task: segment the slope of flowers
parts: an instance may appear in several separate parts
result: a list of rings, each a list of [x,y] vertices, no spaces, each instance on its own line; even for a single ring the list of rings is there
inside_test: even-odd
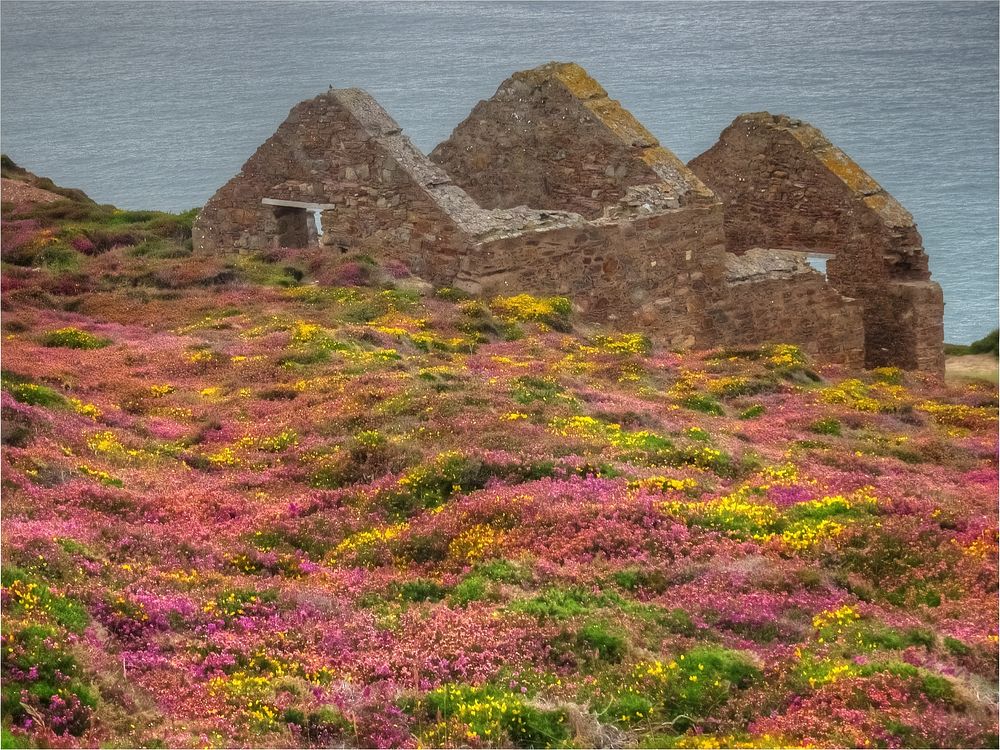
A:
[[[402,268],[311,249],[226,258],[195,258],[183,241],[184,217],[103,211],[69,200],[36,208],[5,206],[3,289],[3,729],[5,746],[615,746],[674,747],[997,746],[997,401],[992,386],[949,388],[921,376],[889,369],[850,373],[810,362],[793,345],[688,353],[665,352],[639,336],[575,328],[569,300],[519,297],[478,301],[451,290],[429,291]]]

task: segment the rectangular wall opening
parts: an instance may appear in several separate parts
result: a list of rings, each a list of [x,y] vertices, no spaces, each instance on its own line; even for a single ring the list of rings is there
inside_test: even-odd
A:
[[[832,254],[808,252],[810,253],[806,253],[806,261],[812,268],[822,274],[826,277],[827,273],[827,262],[834,257]]]
[[[316,239],[315,224],[313,217],[310,212],[303,208],[283,206],[275,206],[273,211],[277,226],[278,243],[280,247],[297,248],[304,248],[314,244]]]
[[[271,207],[276,227],[276,235],[275,239],[279,247],[302,248],[316,245],[323,234],[322,215],[323,210],[331,210],[336,207],[332,204],[324,204],[277,199],[263,198],[261,204]]]

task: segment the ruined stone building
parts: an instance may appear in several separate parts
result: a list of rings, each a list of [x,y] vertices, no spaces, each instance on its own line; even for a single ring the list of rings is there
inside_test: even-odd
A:
[[[664,345],[683,348],[793,341],[820,358],[855,366],[893,365],[936,372],[943,370],[941,288],[929,279],[927,259],[911,216],[857,165],[808,124],[765,113],[739,116],[712,148],[685,166],[578,65],[552,63],[512,75],[427,157],[419,151],[371,96],[358,89],[334,89],[295,106],[276,132],[208,202],[194,224],[196,250],[224,252],[320,244],[335,252],[358,251],[404,262],[416,274],[439,286],[454,286],[479,295],[529,293],[570,297],[581,319],[628,331],[643,331]],[[808,255],[828,257],[826,276],[809,266]]]

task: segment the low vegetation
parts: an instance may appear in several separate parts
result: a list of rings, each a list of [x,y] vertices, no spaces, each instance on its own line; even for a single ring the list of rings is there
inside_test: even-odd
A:
[[[855,373],[816,363],[788,344],[706,352],[668,352],[639,335],[576,330],[571,300],[521,295],[474,301],[452,289],[423,295],[404,271],[358,255],[281,248],[239,256],[194,256],[189,241],[191,215],[115,211],[68,190],[60,202],[3,207],[3,746],[702,747],[997,746],[997,401],[995,388],[978,382],[955,386],[890,368]],[[4,161],[4,176],[36,180]]]

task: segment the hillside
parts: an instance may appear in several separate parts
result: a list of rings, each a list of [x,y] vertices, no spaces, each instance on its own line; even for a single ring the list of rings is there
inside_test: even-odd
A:
[[[454,289],[431,289],[401,266],[317,250],[284,250],[234,256],[194,256],[189,242],[192,216],[117,210],[24,172],[5,159],[3,167],[3,746],[575,746],[580,747],[997,746],[997,402],[995,385],[973,382],[952,386],[890,368],[854,373],[812,362],[791,345],[696,352],[668,352],[637,336],[581,328],[564,298],[467,299]]]

